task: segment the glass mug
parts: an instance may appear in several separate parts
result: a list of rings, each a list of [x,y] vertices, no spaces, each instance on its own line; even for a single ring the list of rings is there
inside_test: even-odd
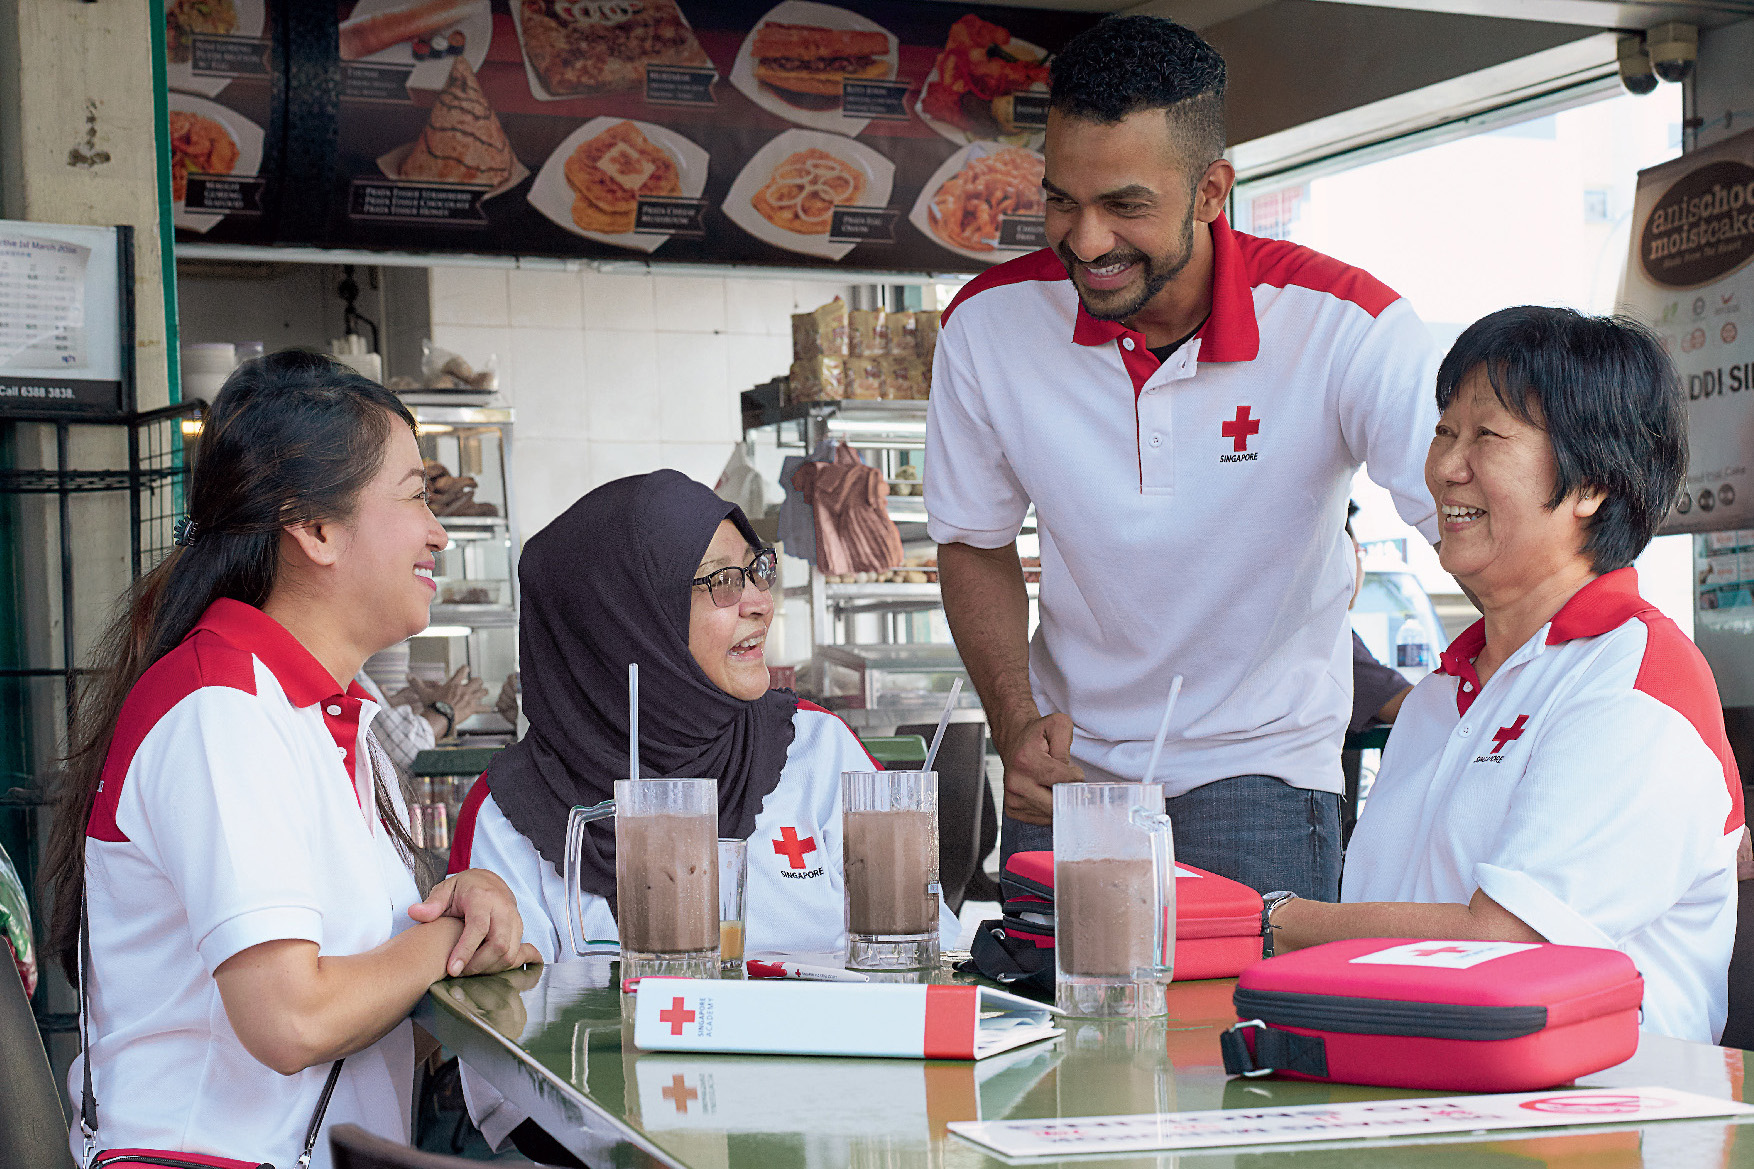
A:
[[[1174,970],[1175,866],[1170,818],[1163,813],[1164,797],[1161,784],[1117,783],[1062,783],[1053,787],[1056,1005],[1069,1015],[1084,1017],[1152,1017],[1165,1013],[1165,988]]]
[[[617,923],[624,983],[649,974],[716,979],[719,970],[718,809],[716,778],[619,780],[615,784]],[[605,813],[601,805],[593,809],[574,808],[569,816],[564,878],[567,887],[569,924],[576,952],[583,938],[581,893],[578,882],[585,822]]]
[[[940,906],[937,773],[918,771],[844,772],[842,774],[844,866],[849,969],[873,971],[931,969],[939,962],[938,920]]]

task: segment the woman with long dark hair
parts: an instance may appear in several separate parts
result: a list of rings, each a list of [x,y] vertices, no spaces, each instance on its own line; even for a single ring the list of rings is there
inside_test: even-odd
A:
[[[329,1119],[406,1140],[414,1060],[409,1010],[438,978],[503,969],[536,958],[504,881],[479,869],[450,876],[422,899],[400,791],[368,728],[377,708],[352,681],[369,655],[426,627],[435,554],[448,540],[428,509],[413,417],[389,391],[322,356],[290,351],[249,362],[226,382],[206,422],[177,549],[142,581],[93,657],[99,668],[72,719],[70,758],[44,875],[53,892],[51,950],[72,979],[85,978],[86,1068],[75,1067],[72,1095],[102,1104],[73,1130],[72,1145],[191,1152],[291,1166],[326,1094]],[[327,1164],[327,1142],[317,1142],[315,1164]],[[89,918],[81,957],[82,906]]]

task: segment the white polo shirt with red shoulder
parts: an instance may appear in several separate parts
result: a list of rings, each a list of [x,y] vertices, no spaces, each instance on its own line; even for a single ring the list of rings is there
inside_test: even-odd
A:
[[[1481,685],[1473,663],[1485,643],[1484,621],[1463,632],[1404,702],[1346,857],[1342,899],[1347,902],[1467,903],[1477,888],[1552,943],[1622,949],[1644,977],[1643,1027],[1679,1038],[1716,1043],[1726,1018],[1728,968],[1736,930],[1736,848],[1744,824],[1741,780],[1726,738],[1719,695],[1709,667],[1690,639],[1638,594],[1635,570],[1626,567],[1592,580]]]
[[[1090,780],[1140,780],[1174,675],[1185,679],[1158,777],[1173,796],[1226,776],[1264,773],[1305,789],[1340,791],[1339,745],[1351,711],[1349,605],[1355,560],[1343,528],[1353,475],[1361,463],[1392,493],[1401,516],[1435,540],[1435,509],[1423,482],[1423,461],[1435,423],[1436,346],[1409,304],[1369,275],[1298,245],[1237,234],[1221,216],[1211,227],[1214,252],[1211,316],[1196,336],[1160,364],[1138,331],[1088,316],[1057,254],[1045,249],[992,268],[966,285],[943,315],[929,405],[925,497],[932,539],[994,549],[1014,541],[1033,503],[1041,544],[1040,624],[1031,646],[1031,681],[1039,708],[1069,715],[1076,728],[1072,752]]]
[[[285,1077],[248,1054],[230,1024],[213,973],[230,957],[259,944],[286,939],[314,941],[323,955],[354,955],[381,945],[412,922],[406,911],[420,898],[414,880],[376,811],[366,731],[377,708],[355,684],[344,689],[288,631],[257,608],[222,598],[210,607],[187,639],[144,672],[122,707],[87,830],[85,863],[90,921],[90,1038],[101,1147],[163,1149],[292,1166],[329,1070],[325,1063]],[[374,1045],[347,1057],[324,1124],[355,1123],[389,1139],[407,1141],[413,1066],[412,1027],[404,1021]],[[76,1060],[69,1079],[70,1097],[80,1100],[81,1068]],[[318,1141],[312,1164],[329,1165],[328,1141]],[[70,1142],[77,1159],[84,1150],[77,1125]]]
[[[746,952],[826,954],[845,951],[841,778],[842,772],[880,770],[854,734],[836,715],[813,703],[801,700],[794,718],[794,735],[777,786],[765,797],[748,840],[745,935]],[[551,963],[573,956],[563,877],[507,819],[484,782],[475,783],[460,810],[451,848],[450,871],[484,867],[502,876],[516,895],[527,940]],[[585,940],[616,945],[619,930],[605,898],[587,893],[581,898]],[[946,946],[957,941],[957,919],[944,908],[940,919]]]

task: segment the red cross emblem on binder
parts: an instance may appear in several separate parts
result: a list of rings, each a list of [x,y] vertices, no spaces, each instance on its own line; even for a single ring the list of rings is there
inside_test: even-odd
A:
[[[1527,718],[1527,714],[1519,714],[1511,725],[1499,728],[1493,735],[1493,754],[1501,753],[1508,742],[1519,739],[1523,733]]]
[[[1251,418],[1251,406],[1239,406],[1235,419],[1221,423],[1221,437],[1234,439],[1233,450],[1237,452],[1246,452],[1248,439],[1258,433],[1261,427],[1260,420]]]
[[[1439,947],[1422,949],[1411,951],[1415,957],[1430,957],[1448,954],[1468,955],[1472,951],[1465,947],[1450,945]]]
[[[672,1084],[662,1089],[661,1096],[665,1099],[674,1102],[677,1113],[688,1113],[688,1101],[699,1098],[698,1090],[686,1086],[684,1076],[679,1073],[672,1076]]]
[[[695,1011],[685,1009],[685,1000],[681,997],[675,997],[670,1008],[660,1011],[658,1017],[661,1023],[670,1024],[672,1036],[682,1036],[684,1024],[695,1022],[697,1015]]]
[[[807,867],[804,858],[807,854],[817,850],[817,845],[813,836],[800,840],[794,827],[785,827],[781,829],[780,838],[772,842],[774,853],[787,857],[791,869],[803,869]]]

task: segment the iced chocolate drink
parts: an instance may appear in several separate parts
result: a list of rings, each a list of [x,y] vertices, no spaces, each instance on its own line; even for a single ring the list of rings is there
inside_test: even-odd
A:
[[[1152,966],[1156,904],[1153,867],[1151,859],[1096,858],[1061,862],[1055,868],[1055,938],[1060,968],[1068,974],[1132,978],[1136,969]]]
[[[619,936],[622,950],[648,954],[675,954],[717,950],[721,936],[717,884],[717,818],[706,815],[656,814],[618,817],[616,828],[616,856]]]
[[[867,935],[914,935],[936,930],[937,898],[931,887],[937,880],[937,855],[934,813],[924,811],[900,810],[892,811],[847,811],[844,818],[844,858],[850,932]]]

